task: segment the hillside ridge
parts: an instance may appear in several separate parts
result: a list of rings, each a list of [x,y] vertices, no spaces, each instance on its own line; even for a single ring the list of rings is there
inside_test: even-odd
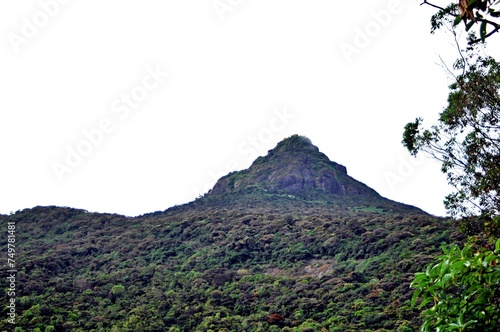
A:
[[[416,331],[421,323],[417,311],[409,305],[412,293],[409,287],[410,278],[434,257],[443,241],[463,239],[453,221],[434,217],[417,208],[386,199],[367,186],[349,176],[344,166],[332,161],[305,137],[294,135],[284,140],[245,170],[228,174],[220,179],[211,192],[189,203],[135,217],[128,217],[111,213],[96,213],[70,207],[40,206],[0,216],[0,224],[16,226],[15,260],[16,272],[16,331],[169,331],[173,332],[210,331],[283,332]],[[0,330],[11,330],[6,319],[0,321]],[[7,247],[7,236],[0,240],[0,246]],[[10,301],[4,291],[4,303]]]

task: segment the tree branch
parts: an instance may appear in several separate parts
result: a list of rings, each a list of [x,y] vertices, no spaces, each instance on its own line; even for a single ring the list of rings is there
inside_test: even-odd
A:
[[[479,20],[479,21],[488,23],[489,24],[494,26],[494,31],[493,29],[490,33],[486,34],[484,40],[500,30],[500,24],[484,19]],[[483,40],[480,38],[477,39],[469,41],[471,45]]]
[[[430,6],[441,10],[445,10],[445,9],[441,7],[428,2],[429,1],[423,0],[425,1],[420,4],[421,5],[426,4]]]

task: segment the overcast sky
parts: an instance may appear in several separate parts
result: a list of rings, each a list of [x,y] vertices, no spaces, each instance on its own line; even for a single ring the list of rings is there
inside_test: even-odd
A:
[[[295,133],[309,137],[330,159],[346,166],[349,174],[388,198],[417,206],[435,215],[444,215],[443,197],[450,191],[436,161],[423,158],[414,160],[400,144],[404,125],[421,115],[431,125],[445,104],[450,81],[438,63],[440,54],[451,62],[455,57],[448,39],[430,36],[428,22],[433,10],[412,0],[355,1],[229,0],[178,1],[156,0],[131,1],[57,0],[21,1],[5,0],[0,3],[0,90],[0,154],[0,214],[40,205],[68,206],[93,211],[134,215],[161,210],[191,201],[211,188],[217,179],[231,171],[247,168],[257,156],[264,155],[281,140]]]

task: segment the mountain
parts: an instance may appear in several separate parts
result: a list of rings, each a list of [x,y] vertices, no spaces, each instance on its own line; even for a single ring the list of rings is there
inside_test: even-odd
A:
[[[296,198],[306,201],[320,201],[335,204],[342,208],[371,207],[389,211],[417,211],[424,212],[415,207],[395,202],[382,197],[376,191],[348,175],[346,167],[331,160],[323,153],[305,136],[294,135],[283,140],[265,156],[257,158],[248,169],[231,173],[218,180],[208,195],[223,197],[221,201],[232,200],[226,196],[237,196],[241,202],[242,195],[251,192],[261,196],[268,196]]]
[[[409,303],[412,293],[409,286],[413,273],[418,271],[436,255],[440,242],[461,241],[462,237],[451,221],[432,216],[419,209],[383,198],[374,190],[349,176],[345,167],[330,160],[306,138],[295,135],[284,140],[248,168],[222,177],[209,193],[191,203],[136,217],[97,213],[65,207],[36,207],[0,217],[0,224],[6,229],[15,225],[14,296],[4,287],[3,304],[15,297],[15,308],[2,307],[1,331],[34,331],[344,331],[415,331],[420,325],[418,313]],[[8,239],[5,235],[0,243],[6,249]],[[14,309],[15,326],[8,321]]]
[[[242,190],[254,187],[259,187],[267,191],[305,196],[310,193],[318,191],[325,194],[346,195],[379,196],[374,190],[348,176],[346,167],[331,161],[306,137],[294,135],[279,143],[276,147],[268,152],[267,156],[256,159],[249,169],[232,173],[220,179],[213,188],[211,194],[230,193],[235,193]]]

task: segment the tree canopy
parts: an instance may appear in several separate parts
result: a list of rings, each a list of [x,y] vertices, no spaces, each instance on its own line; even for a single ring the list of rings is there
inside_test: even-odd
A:
[[[444,204],[452,217],[460,218],[462,229],[469,237],[462,249],[455,243],[442,246],[443,253],[422,272],[417,273],[411,285],[415,290],[412,302],[423,309],[423,331],[498,331],[500,326],[500,193],[500,63],[486,52],[486,41],[500,29],[498,21],[500,14],[498,7],[500,1],[460,0],[443,8],[427,1],[422,2],[438,10],[431,18],[431,33],[446,27],[453,35],[458,51],[458,58],[449,71],[453,77],[446,106],[439,114],[436,124],[428,128],[423,128],[423,119],[419,117],[405,126],[402,144],[414,155],[422,151],[441,161],[441,170],[446,174],[448,181],[456,190],[445,198]],[[457,36],[463,27],[467,33],[466,44],[461,43]]]
[[[404,127],[403,143],[414,156],[420,151],[427,152],[442,163],[442,171],[447,174],[448,182],[458,190],[447,196],[445,203],[448,210],[453,216],[461,216],[480,215],[490,217],[498,214],[500,210],[500,198],[498,194],[500,189],[500,65],[494,58],[471,54],[467,57],[462,58],[455,63],[455,68],[462,69],[463,73],[457,76],[455,82],[451,84],[447,107],[439,115],[437,124],[425,130],[422,126],[423,118],[418,118]]]

